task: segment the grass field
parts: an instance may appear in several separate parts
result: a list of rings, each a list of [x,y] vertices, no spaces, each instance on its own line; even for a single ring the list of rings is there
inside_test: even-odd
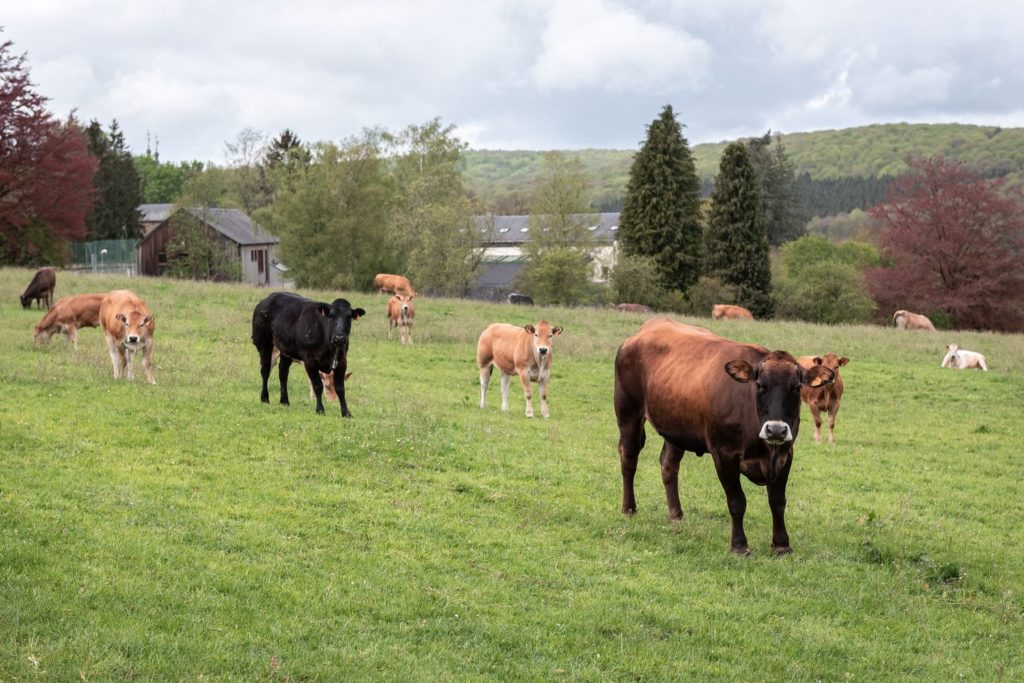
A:
[[[60,336],[37,348],[30,332],[42,313],[17,304],[31,271],[5,268],[0,277],[0,680],[556,680],[1021,680],[1024,676],[1024,512],[1020,492],[1024,471],[1024,336],[971,333],[909,333],[876,327],[697,321],[727,336],[801,354],[833,350],[851,358],[835,447],[814,445],[807,409],[789,484],[787,521],[795,554],[773,559],[765,491],[746,482],[749,559],[729,554],[729,514],[710,458],[684,457],[679,481],[686,519],[668,523],[657,458],[662,441],[652,432],[637,475],[638,515],[627,520],[619,512],[621,487],[612,396],[614,350],[641,324],[641,316],[589,309],[534,309],[421,297],[412,348],[385,340],[384,296],[348,294],[370,314],[354,324],[348,393],[354,420],[342,420],[336,403],[315,416],[301,372],[292,372],[292,407],[278,405],[275,371],[270,405],[260,404],[258,358],[249,338],[251,308],[268,292],[238,286],[58,273],[57,296],[129,286],[147,301],[156,318],[155,386],[114,380],[102,333],[84,329],[74,354]],[[489,321],[532,322],[537,315],[566,328],[555,344],[550,419],[525,419],[521,390],[513,383],[510,413],[501,413],[497,381],[482,412],[474,358],[475,338]],[[939,369],[944,345],[952,340],[988,356],[989,373]],[[335,293],[302,292],[329,301]]]

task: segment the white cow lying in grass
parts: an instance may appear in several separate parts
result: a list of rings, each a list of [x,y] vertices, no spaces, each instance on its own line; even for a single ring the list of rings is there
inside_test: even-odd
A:
[[[962,369],[975,368],[987,371],[987,365],[985,357],[979,353],[962,349],[955,343],[946,346],[947,352],[942,362],[940,367],[945,367]]]

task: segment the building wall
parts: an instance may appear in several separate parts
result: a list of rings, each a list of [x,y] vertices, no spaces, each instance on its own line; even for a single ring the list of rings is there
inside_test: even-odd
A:
[[[277,259],[278,244],[267,244],[265,245],[252,245],[240,247],[240,256],[243,275],[243,281],[256,286],[281,286],[280,272],[272,266]]]

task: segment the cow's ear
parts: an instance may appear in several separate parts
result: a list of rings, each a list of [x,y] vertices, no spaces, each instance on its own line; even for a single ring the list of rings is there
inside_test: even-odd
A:
[[[330,315],[330,306],[326,304],[319,304],[318,309],[321,316],[326,317]]]
[[[115,318],[119,321],[126,324],[127,321],[125,316],[122,314],[116,314]]]
[[[365,310],[361,308],[357,308],[353,310],[353,320],[357,320],[366,314]]]
[[[143,326],[149,325],[154,320],[153,316],[148,316],[144,318],[143,322]]]
[[[814,356],[812,360],[814,365],[822,365],[823,361],[823,359],[819,356]]]
[[[527,332],[531,334],[535,334],[535,329],[533,325],[532,324],[528,324],[524,326],[524,328]]]
[[[557,326],[552,329],[551,334],[557,336],[561,334],[563,330],[563,328],[559,326]]]
[[[841,357],[838,361],[838,365],[840,366],[844,366],[849,362],[849,358],[845,357]]]
[[[757,376],[757,368],[746,361],[742,360],[734,360],[727,363],[724,367],[725,371],[735,380],[739,382],[747,382],[756,380]]]
[[[829,368],[819,365],[804,371],[802,377],[802,383],[813,388],[821,387],[833,383],[835,378],[835,372]]]

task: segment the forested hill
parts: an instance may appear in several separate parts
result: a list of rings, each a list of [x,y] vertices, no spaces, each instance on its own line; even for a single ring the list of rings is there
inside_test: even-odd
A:
[[[833,193],[840,187],[858,186],[865,197],[876,197],[887,178],[903,172],[907,156],[942,156],[961,160],[987,177],[1011,176],[1016,182],[1024,173],[1024,128],[1003,128],[956,124],[882,124],[856,128],[781,135],[782,142],[799,175],[805,175],[802,185],[810,194]],[[501,213],[522,213],[528,208],[532,179],[540,167],[544,152],[474,150],[467,153],[467,175],[471,186],[492,210]],[[603,210],[618,210],[626,184],[631,160],[636,150],[607,150],[591,149],[565,152],[568,156],[579,158],[593,187],[594,207]],[[716,173],[720,154],[729,141],[692,146],[698,173],[707,187]],[[807,200],[813,213],[820,213],[815,207],[824,204],[812,195]],[[855,206],[837,206],[836,211],[846,211]],[[846,205],[856,200],[842,200]]]

